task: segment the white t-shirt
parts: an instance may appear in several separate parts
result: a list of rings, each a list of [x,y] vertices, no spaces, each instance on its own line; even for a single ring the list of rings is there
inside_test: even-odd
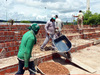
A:
[[[62,23],[61,19],[57,18],[56,17],[55,24],[55,28],[58,28],[58,31],[61,31],[62,27]]]
[[[83,13],[78,13],[78,19],[82,19],[83,15]]]

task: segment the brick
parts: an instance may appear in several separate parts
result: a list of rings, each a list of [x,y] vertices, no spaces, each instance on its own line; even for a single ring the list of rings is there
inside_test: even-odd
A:
[[[4,37],[0,37],[0,41],[1,40],[5,41],[6,38]]]
[[[72,53],[76,51],[76,48],[72,48],[71,50],[71,54]]]
[[[11,68],[11,72],[14,72],[18,70],[18,66],[14,66]]]
[[[16,50],[16,47],[12,47],[12,50]]]
[[[8,34],[7,30],[5,33],[4,31],[4,35],[7,35]]]
[[[15,50],[14,55],[17,55],[18,53],[18,51],[16,51]]]
[[[0,43],[0,48],[4,48],[5,47],[5,43]]]
[[[37,64],[40,64],[41,62],[39,57],[37,60]]]
[[[15,37],[10,37],[10,41],[11,40]]]
[[[8,47],[8,50],[11,51],[12,51],[12,47]]]
[[[19,50],[19,46],[17,46],[17,50]]]
[[[47,57],[45,55],[44,57],[44,61],[47,61]]]
[[[6,45],[8,47],[12,46],[11,45],[10,42],[6,42],[5,46]]]
[[[4,32],[0,31],[0,35],[4,35]]]
[[[82,46],[78,46],[77,49],[78,50],[83,49],[83,44]]]
[[[45,58],[43,57],[40,58],[42,63],[43,62],[45,61]]]
[[[11,69],[9,68],[7,68],[5,72],[7,73],[11,73]]]
[[[17,46],[18,44],[17,40],[16,42],[15,40],[14,45]]]
[[[13,51],[10,53],[10,57],[11,56],[15,55],[15,51]]]
[[[14,46],[14,42],[9,43],[12,45],[10,46]]]
[[[3,74],[7,73],[6,72],[5,69],[4,71],[0,71],[0,75]]]
[[[0,48],[0,53],[2,50],[2,48]]]
[[[6,55],[6,57],[9,57],[11,55],[10,52],[7,52]]]

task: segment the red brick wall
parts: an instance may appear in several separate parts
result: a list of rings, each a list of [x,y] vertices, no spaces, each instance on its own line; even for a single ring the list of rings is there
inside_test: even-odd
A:
[[[21,31],[23,30],[19,31],[20,32],[16,33],[13,31],[0,31],[0,43],[8,42],[12,41],[16,41],[21,40],[21,39],[23,35],[23,34],[27,32],[27,30],[25,30]]]
[[[31,25],[11,25],[13,26],[7,25],[0,25],[0,31],[9,31],[9,30],[13,31],[24,30],[29,30],[27,28]],[[10,28],[11,28],[11,29],[10,30]]]
[[[0,25],[0,31],[17,31],[24,30],[28,30],[28,27],[31,25],[11,25],[13,26],[7,25]],[[44,25],[40,25],[40,29],[43,30],[44,30]],[[11,29],[10,30],[10,28],[11,28]]]
[[[11,73],[17,71],[18,69],[18,64],[16,64],[14,65],[9,66],[2,68],[0,68],[0,75],[3,75],[7,73]]]
[[[6,50],[6,52],[5,50],[6,54],[5,57],[7,57],[11,56],[16,55],[16,54],[18,50],[19,44],[16,46],[14,45],[19,41],[21,41],[23,34],[27,32],[29,30],[25,29],[30,26],[26,25],[17,25],[13,26],[14,28],[12,29],[16,28],[14,29],[18,30],[18,33],[15,33],[15,31],[0,31],[0,36],[1,34],[0,39],[0,53],[3,48]],[[78,36],[82,39],[90,39],[100,37],[100,31],[99,33],[95,33],[95,31],[97,29],[88,29],[84,30],[87,32],[88,31],[94,32],[94,33],[84,34],[72,36],[67,36],[70,41],[71,39],[72,41],[73,37],[77,37]],[[41,25],[40,28],[39,32],[36,37],[37,37],[37,40],[38,42],[42,40],[38,38],[45,38],[45,34],[44,25]],[[69,25],[64,25],[64,28],[68,28],[70,29],[66,29],[62,30],[62,33],[66,33],[70,32],[75,33],[78,31],[76,30],[71,28],[78,27],[76,26],[73,27],[73,25],[67,26]],[[2,28],[5,29],[3,28],[7,29],[7,26],[6,28],[7,25],[1,25],[0,28]],[[89,26],[85,25],[83,26],[87,27]],[[2,26],[4,27],[1,27]]]
[[[0,43],[0,52],[2,55],[0,58],[8,57],[12,56],[17,55],[19,48],[20,42],[18,41],[12,41],[14,42],[10,42]]]

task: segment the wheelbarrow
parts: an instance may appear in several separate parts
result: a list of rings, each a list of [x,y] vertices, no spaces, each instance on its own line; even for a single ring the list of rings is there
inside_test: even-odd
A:
[[[61,35],[61,36],[54,40],[53,42],[54,44],[57,49],[57,53],[71,61],[71,53],[70,52],[72,45],[68,38],[64,35]]]
[[[59,54],[64,57],[72,63],[76,65],[82,69],[90,73],[95,73],[96,71],[96,70],[82,63],[76,59],[74,58],[72,59],[70,50],[71,50],[72,45],[68,38],[64,35],[61,36],[54,40],[54,44],[57,49],[58,54]]]
[[[69,40],[65,35],[61,35],[61,36],[54,40],[53,42],[55,46],[57,49],[57,51],[56,52],[67,59],[68,60],[72,63],[76,65],[80,68],[86,71],[91,73],[95,73],[96,71],[96,70],[82,63],[74,58],[72,59],[70,51],[72,46],[71,42]],[[40,74],[45,75],[41,70],[37,67],[37,71],[38,70]],[[39,73],[32,71],[30,68],[30,71],[35,72],[33,73],[37,74]]]

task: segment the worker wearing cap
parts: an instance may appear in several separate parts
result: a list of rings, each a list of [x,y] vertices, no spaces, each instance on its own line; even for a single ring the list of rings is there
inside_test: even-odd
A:
[[[51,38],[53,42],[54,39],[55,29],[55,18],[51,18],[50,21],[47,22],[45,26],[46,36],[46,38],[40,48],[41,50],[42,51],[43,51],[45,46],[48,42],[50,38]],[[53,49],[54,47],[54,45],[52,41],[52,44]]]
[[[78,17],[78,22],[77,20],[78,25],[78,29],[81,30],[83,30],[83,20],[84,16],[81,10],[80,10],[77,16],[72,15],[74,16],[72,17]]]
[[[33,70],[34,72],[35,70],[34,62],[32,61],[30,61],[32,49],[33,47],[36,43],[36,35],[38,32],[40,27],[36,24],[34,24],[28,28],[30,30],[24,34],[22,38],[18,53],[18,56],[17,54],[19,63],[18,69],[18,73],[17,71],[16,75],[19,74],[24,74],[24,71],[29,69],[29,68]],[[29,70],[30,74],[35,74],[33,73],[30,71]]]

